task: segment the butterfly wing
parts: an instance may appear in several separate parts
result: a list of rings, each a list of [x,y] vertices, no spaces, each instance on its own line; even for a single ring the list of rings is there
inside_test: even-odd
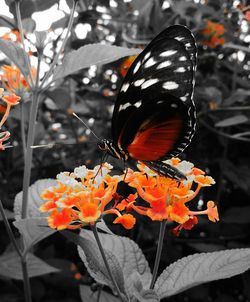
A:
[[[158,35],[145,49],[136,59],[128,71],[118,96],[115,106],[112,121],[112,125],[113,139],[115,147],[122,152],[128,153],[131,157],[137,160],[148,161],[157,161],[166,159],[183,151],[190,141],[193,135],[195,122],[195,108],[192,100],[194,71],[196,59],[196,49],[194,39],[190,31],[186,28],[180,25],[176,25],[168,28]]]

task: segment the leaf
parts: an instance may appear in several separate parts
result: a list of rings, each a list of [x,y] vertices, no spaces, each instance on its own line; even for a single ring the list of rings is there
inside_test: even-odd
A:
[[[20,3],[20,9],[22,18],[29,18],[34,12],[41,11],[48,9],[55,4],[58,3],[58,0],[45,0],[47,1],[41,0],[32,0],[34,1],[26,0],[22,0]],[[16,14],[15,6],[14,2],[16,1],[14,0],[7,0],[6,3],[9,7],[10,8],[10,12],[14,15]]]
[[[89,286],[84,285],[80,285],[80,295],[82,302],[93,302],[97,301],[102,302],[118,302],[121,300],[116,297],[102,290],[100,296],[99,301],[98,299],[98,291],[93,292]]]
[[[138,49],[131,49],[123,47],[105,45],[97,43],[98,44],[91,44],[80,47],[79,49],[71,52],[65,56],[61,65],[57,66],[54,72],[53,81],[66,76],[80,70],[84,68],[90,67],[92,65],[100,65],[109,63],[119,59],[123,57],[137,54],[141,51]]]
[[[115,235],[111,235],[107,234],[99,233],[99,237],[101,242],[104,249],[113,253],[119,262],[121,268],[122,268],[125,281],[126,281],[126,286],[128,293],[133,287],[133,281],[131,277],[134,271],[138,272],[140,280],[144,288],[148,288],[152,277],[148,263],[146,259],[141,250],[136,243],[128,238]],[[80,236],[88,240],[94,240],[93,232],[86,230],[82,230]]]
[[[240,114],[238,115],[236,115],[229,118],[227,118],[215,124],[215,127],[228,127],[233,126],[244,123],[248,122],[249,120],[247,116]]]
[[[43,179],[37,181],[32,185],[29,187],[28,192],[28,205],[27,218],[40,218],[48,216],[49,215],[45,213],[41,213],[39,210],[40,205],[44,203],[45,201],[41,199],[40,194],[46,189],[51,186],[55,186],[57,184],[56,180],[52,179]],[[21,219],[22,198],[23,192],[21,191],[16,195],[14,203],[14,207],[15,219],[17,220]]]
[[[114,291],[113,284],[111,280],[108,272],[103,261],[101,254],[97,245],[92,239],[87,239],[68,231],[63,231],[62,234],[71,241],[78,245],[79,245],[78,251],[80,256],[84,263],[89,273],[98,283],[110,286]],[[115,280],[122,293],[125,293],[124,283],[124,279],[123,275],[122,270],[116,257],[113,253],[104,249],[105,253],[110,269]]]
[[[244,249],[236,249],[207,253],[195,254],[181,259],[167,267],[158,278],[154,288],[159,297],[163,298],[171,296],[198,285],[210,281],[228,278],[244,272],[250,268],[250,248],[246,248]]]
[[[43,239],[51,235],[57,231],[48,227],[48,224],[46,219],[40,218],[29,218],[27,219],[21,219],[14,222],[13,223],[15,226],[23,236],[25,243],[26,250],[28,250],[33,246]]]
[[[46,95],[54,101],[56,105],[56,107],[60,109],[61,110],[65,111],[70,107],[71,101],[71,97],[68,89],[62,87],[58,87],[60,88],[57,88],[52,91],[48,91],[47,90]]]
[[[108,227],[103,219],[101,219],[101,220],[97,222],[96,227],[97,225],[97,229],[104,231],[106,233],[113,235],[113,233]]]
[[[225,212],[222,218],[222,221],[226,223],[245,224],[249,224],[250,222],[250,206],[246,206],[242,207],[232,207]]]
[[[1,256],[0,257],[0,275],[5,277],[14,279],[18,280],[22,280],[23,278],[20,258],[17,253],[12,252],[12,253],[5,254]],[[27,257],[27,261],[28,271],[29,277],[34,277],[47,274],[50,273],[55,273],[59,272],[59,270],[49,265],[45,262],[39,258],[32,254],[28,254]]]
[[[143,288],[143,286],[140,280],[140,274],[139,276],[138,272],[134,272],[131,276],[130,278],[133,280],[133,288],[131,292],[136,299],[140,302],[156,302],[160,301],[158,296],[154,290],[152,289],[147,289]]]
[[[26,77],[29,75],[29,70],[28,66],[26,62],[29,60],[28,56],[24,50],[14,43],[12,41],[4,40],[0,38],[0,51],[1,51],[17,66]]]
[[[12,220],[10,219],[14,219],[14,213],[7,209],[4,209],[5,214],[6,218]],[[0,221],[4,220],[3,219],[2,215],[0,215]]]

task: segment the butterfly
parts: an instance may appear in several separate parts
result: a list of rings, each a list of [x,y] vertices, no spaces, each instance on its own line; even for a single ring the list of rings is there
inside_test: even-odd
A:
[[[137,57],[128,70],[118,94],[113,113],[112,122],[112,140],[103,139],[98,145],[101,150],[105,150],[111,155],[124,161],[130,158],[144,163],[151,169],[162,175],[180,180],[186,177],[175,168],[165,162],[169,158],[179,155],[189,144],[195,132],[196,116],[195,105],[193,101],[194,77],[196,66],[197,49],[194,37],[187,27],[180,25],[175,25],[167,28],[157,35]]]

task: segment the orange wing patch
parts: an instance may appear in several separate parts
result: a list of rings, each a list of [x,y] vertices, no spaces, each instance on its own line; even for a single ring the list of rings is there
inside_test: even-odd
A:
[[[134,139],[130,145],[128,145],[127,150],[130,156],[135,159],[143,161],[152,160],[157,160],[172,150],[175,144],[178,139],[182,129],[182,120],[180,115],[176,115],[167,121],[159,124],[155,124],[151,121],[144,123],[140,128]]]

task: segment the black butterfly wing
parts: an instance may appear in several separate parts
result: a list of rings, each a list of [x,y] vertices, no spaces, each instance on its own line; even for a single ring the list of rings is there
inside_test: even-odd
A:
[[[192,35],[188,29],[180,25],[176,25],[168,28],[158,35],[135,60],[127,73],[117,99],[114,110],[112,122],[113,139],[116,148],[122,152],[126,152],[132,157],[138,160],[147,161],[152,161],[163,160],[179,153],[187,146],[192,137],[195,123],[195,111],[194,104],[192,100],[194,71],[196,59],[196,51],[194,39]],[[182,38],[184,42],[178,41]]]

